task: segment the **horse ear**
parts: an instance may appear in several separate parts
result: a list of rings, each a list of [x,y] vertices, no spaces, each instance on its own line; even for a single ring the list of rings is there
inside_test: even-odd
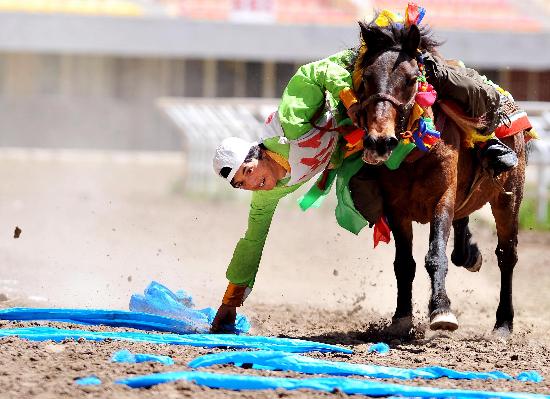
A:
[[[359,26],[361,31],[361,36],[364,41],[365,39],[365,37],[368,36],[368,29],[367,25],[363,22],[362,21],[358,21]]]
[[[421,36],[420,31],[417,25],[414,24],[410,26],[403,48],[413,59],[416,55],[421,42]]]
[[[382,29],[375,29],[369,26],[363,22],[358,22],[361,30],[361,39],[366,43],[367,52],[372,53],[376,52],[392,45],[393,41],[389,33]]]

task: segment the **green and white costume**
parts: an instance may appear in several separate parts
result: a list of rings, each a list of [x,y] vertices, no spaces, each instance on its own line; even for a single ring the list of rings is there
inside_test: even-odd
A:
[[[302,209],[317,205],[322,197],[327,194],[336,176],[336,170],[343,171],[342,153],[339,149],[339,137],[336,131],[319,131],[310,122],[326,104],[328,110],[314,125],[319,126],[330,126],[335,127],[353,125],[339,97],[340,90],[352,88],[351,76],[353,51],[345,50],[322,60],[303,65],[290,80],[284,92],[277,112],[266,123],[267,138],[262,139],[263,145],[270,151],[277,153],[288,160],[291,168],[289,176],[279,181],[274,189],[266,191],[253,191],[247,230],[243,238],[239,240],[227,270],[226,276],[231,283],[241,286],[253,287],[271,222],[278,203],[281,198],[298,189],[304,182],[325,169],[329,162],[337,168],[329,173],[329,181],[324,190],[320,190],[315,186],[301,202]],[[350,205],[353,209],[347,208],[347,213],[351,212],[356,225],[349,229],[356,233],[368,223],[353,207],[353,203],[347,189],[347,182],[363,164],[359,156],[349,163],[340,186],[346,187],[341,202]],[[313,150],[306,144],[321,140],[320,148],[326,150],[316,157],[307,155],[307,150]],[[299,162],[305,158],[309,159],[309,169]]]

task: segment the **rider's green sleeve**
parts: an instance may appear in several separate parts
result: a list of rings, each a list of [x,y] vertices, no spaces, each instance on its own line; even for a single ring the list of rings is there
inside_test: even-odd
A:
[[[257,273],[264,246],[275,210],[280,199],[290,193],[296,190],[301,184],[290,186],[285,186],[281,184],[269,191],[253,191],[248,220],[248,227],[244,237],[240,239],[236,247],[231,261],[228,267],[226,274],[227,279],[232,283],[238,285],[245,285],[252,287]]]
[[[330,96],[329,100],[334,104],[340,101],[339,94],[341,90],[352,87],[351,75],[346,67],[351,61],[352,51],[346,50],[324,59],[302,66],[290,80],[282,96],[278,111],[281,124],[287,138],[292,140],[298,138],[312,129],[310,121],[319,109],[325,104],[325,92]]]

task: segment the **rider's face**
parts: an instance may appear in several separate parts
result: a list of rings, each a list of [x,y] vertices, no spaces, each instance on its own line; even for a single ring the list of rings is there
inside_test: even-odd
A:
[[[277,182],[277,179],[273,169],[265,157],[259,160],[255,159],[250,162],[242,164],[233,179],[231,183],[233,187],[251,191],[262,190],[270,190],[274,188]]]

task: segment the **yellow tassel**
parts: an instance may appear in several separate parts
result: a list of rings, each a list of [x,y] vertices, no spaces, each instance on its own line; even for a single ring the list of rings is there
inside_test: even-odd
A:
[[[345,149],[344,158],[346,158],[355,153],[360,151],[364,149],[363,144],[363,140],[361,139],[355,144],[354,145],[346,144]]]
[[[397,13],[395,13],[389,10],[382,10],[375,21],[376,25],[383,27],[389,26],[392,23],[403,23],[404,21],[403,17]]]
[[[408,121],[407,130],[412,130],[412,127],[417,120],[423,115],[424,111],[422,107],[415,103]]]
[[[354,92],[351,88],[346,88],[342,90],[341,90],[339,94],[339,97],[346,108],[347,109],[348,109],[353,105],[359,102]]]
[[[483,143],[493,138],[495,138],[495,134],[493,133],[490,135],[485,135],[479,134],[476,130],[472,130],[471,133],[471,137],[473,142],[476,143]]]
[[[357,91],[361,85],[362,79],[362,70],[361,66],[363,62],[365,55],[367,51],[367,46],[363,39],[361,39],[361,45],[358,54],[357,58],[354,65],[354,70],[352,76],[352,82],[354,90]]]
[[[478,143],[482,143],[486,142],[491,139],[496,137],[494,133],[490,135],[485,135],[479,134],[476,129],[471,129],[467,131],[466,137],[464,141],[464,145],[468,148],[472,148]]]
[[[540,137],[537,131],[533,128],[531,128],[531,129],[525,132],[525,134],[533,139],[540,139]]]

